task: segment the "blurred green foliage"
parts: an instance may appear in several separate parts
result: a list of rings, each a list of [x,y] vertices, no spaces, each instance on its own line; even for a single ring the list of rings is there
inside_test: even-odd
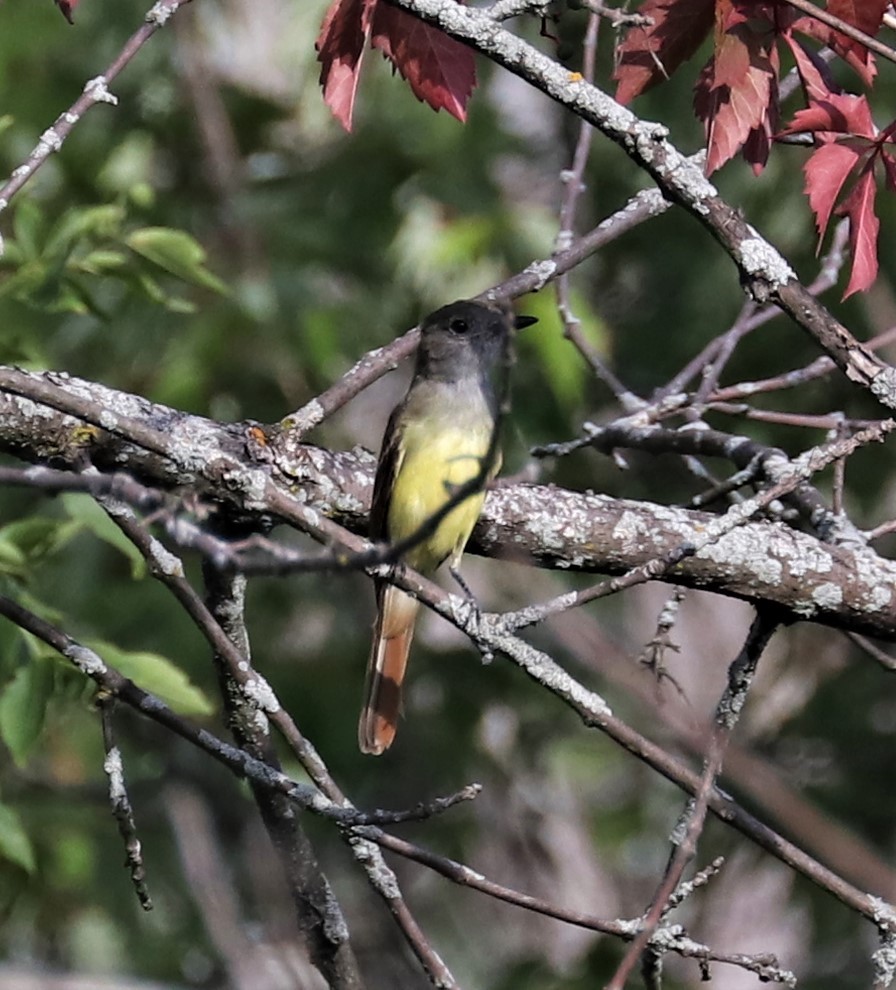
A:
[[[559,196],[578,128],[543,98],[480,62],[482,80],[465,127],[418,104],[373,53],[367,56],[354,133],[342,134],[319,101],[313,45],[325,0],[267,0],[248,11],[228,0],[196,0],[150,42],[112,87],[120,104],[97,106],[0,218],[0,362],[59,369],[219,419],[274,422],[315,395],[370,348],[385,343],[435,306],[480,291],[552,250]],[[248,606],[255,661],[360,806],[404,806],[478,778],[498,798],[414,829],[418,841],[495,869],[496,877],[566,903],[577,891],[548,881],[571,875],[552,860],[548,808],[568,800],[567,825],[588,834],[611,893],[607,914],[639,913],[650,894],[682,799],[600,738],[593,738],[501,661],[482,668],[467,644],[429,621],[420,635],[406,722],[396,751],[373,765],[355,752],[355,722],[372,605],[367,581],[355,576],[252,581]],[[105,799],[99,724],[85,679],[6,623],[0,627],[0,959],[98,972],[121,971],[195,987],[221,985],[222,971],[182,873],[165,810],[169,785],[187,782],[210,806],[249,920],[265,918],[265,904],[251,885],[253,807],[241,785],[160,731],[123,712],[120,731],[157,911],[141,917],[121,863],[123,857]],[[0,586],[80,639],[146,687],[222,734],[208,652],[198,633],[98,508],[80,496],[42,500],[6,490],[0,493]],[[734,320],[744,300],[731,264],[693,220],[673,211],[620,239],[573,274],[571,299],[586,336],[633,392],[648,396]],[[49,2],[0,6],[0,174],[17,168],[47,126],[108,63],[146,12],[136,0],[82,0],[71,28]],[[492,944],[492,906],[398,863],[444,956],[469,985],[572,990],[601,983],[618,959],[617,945],[591,939],[572,947],[541,919],[498,907],[506,947]],[[892,714],[880,698],[880,674],[866,663],[850,665],[798,718],[782,727],[776,746],[824,738],[827,764],[813,795],[881,851],[893,847],[893,816],[883,814],[872,783],[891,778]],[[577,435],[582,419],[604,419],[616,408],[562,333],[550,288],[518,305],[542,321],[520,337],[506,470],[523,467],[529,446]],[[759,180],[734,162],[717,177],[721,191],[778,245],[808,281],[817,269],[811,217],[801,193],[800,150],[781,148]],[[421,980],[327,826],[308,822],[325,867],[333,873],[373,986],[417,986]],[[563,485],[670,502],[689,498],[694,483],[676,463],[633,455],[627,472],[588,452],[543,470]],[[807,966],[804,987],[867,985],[867,948],[839,907],[802,885],[798,892],[818,921],[805,951],[815,950],[838,919],[841,956],[833,968]],[[724,380],[766,377],[813,359],[816,347],[780,317],[739,348]],[[581,229],[618,208],[645,182],[618,149],[595,140],[581,209]],[[313,439],[332,446],[375,445],[397,387],[387,382],[324,425]],[[893,510],[892,454],[878,449],[850,470],[848,496],[868,521]],[[678,80],[647,95],[635,109],[663,122],[686,151],[700,146],[687,82]],[[884,328],[892,318],[893,249],[884,237],[880,288],[837,309],[860,338]],[[769,397],[768,407],[876,415],[867,398],[834,377],[799,394]],[[556,589],[512,562],[472,565],[488,603]],[[718,416],[718,424],[796,450],[822,435]],[[618,605],[604,603],[595,611],[623,654],[635,656],[651,630],[627,627]],[[585,13],[567,10],[558,27],[576,65]],[[603,677],[568,645],[557,654],[590,683]],[[705,839],[706,854],[736,849],[739,840],[716,828]],[[695,985],[696,968],[680,965],[667,986]],[[603,81],[611,68],[611,44],[601,44]],[[856,698],[845,718],[840,692],[847,685]],[[535,22],[521,29],[550,51]],[[609,687],[612,702],[640,710]]]

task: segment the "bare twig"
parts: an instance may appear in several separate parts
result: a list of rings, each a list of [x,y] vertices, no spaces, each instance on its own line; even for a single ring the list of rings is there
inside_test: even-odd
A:
[[[564,335],[577,349],[599,380],[603,381],[624,408],[630,411],[643,405],[641,400],[627,389],[600,357],[582,332],[580,320],[573,314],[570,297],[569,273],[565,272],[555,280],[557,306],[564,328]],[[573,244],[576,209],[580,196],[585,187],[583,182],[594,130],[588,122],[581,120],[571,167],[560,174],[565,188],[560,211],[559,228],[555,241],[555,254],[566,250]],[[588,20],[583,45],[583,60],[582,75],[589,82],[593,82],[600,20],[598,13],[592,13]]]
[[[847,633],[848,638],[865,653],[876,661],[886,670],[892,672],[896,671],[896,658],[869,641],[866,637],[852,633]]]
[[[589,10],[608,20],[614,27],[627,26],[651,26],[655,23],[653,18],[642,14],[625,10],[619,7],[608,6],[596,0],[584,0],[585,7]]]
[[[425,849],[374,827],[355,829],[385,849],[425,866],[454,883],[480,892],[506,903],[583,928],[631,941],[640,925],[639,921],[611,920],[569,909],[496,883],[468,866]],[[792,974],[778,968],[776,959],[767,955],[750,955],[722,953],[695,942],[681,932],[668,928],[660,931],[663,948],[687,958],[703,959],[738,966],[772,981],[790,984],[793,979]],[[716,860],[687,885],[683,884],[669,900],[678,904],[693,889],[705,883],[721,863]]]
[[[842,221],[836,226],[830,247],[822,260],[818,275],[809,286],[807,291],[814,295],[818,295],[835,285],[845,258],[845,250],[849,229],[847,221]],[[726,339],[727,331],[711,341],[679,372],[664,386],[655,393],[653,402],[675,394],[685,388],[692,378],[701,372],[706,365],[715,360]],[[749,333],[769,322],[781,313],[776,305],[764,305],[747,317],[743,327],[743,334]],[[822,362],[832,370],[836,365],[828,358],[820,358],[815,364]],[[874,350],[873,342],[868,342],[868,350]]]
[[[151,572],[169,588],[212,646],[223,684],[223,695],[228,702],[231,724],[241,748],[261,764],[279,773],[279,765],[268,735],[267,719],[274,721],[316,783],[338,807],[352,815],[351,807],[264,679],[250,665],[248,635],[243,622],[244,576],[205,566],[211,607],[203,602],[186,579],[179,561],[173,567],[171,555],[143,530],[127,508],[107,501],[103,502],[111,517],[147,559]],[[283,862],[298,919],[311,958],[332,985],[350,990],[361,985],[357,964],[349,944],[347,928],[337,902],[318,867],[308,839],[282,802],[290,797],[270,788],[268,781],[252,779],[254,791],[264,822]],[[377,892],[382,894],[419,960],[433,979],[446,986],[454,986],[453,978],[414,920],[402,899],[397,881],[382,861],[380,855],[355,845],[351,846]],[[407,813],[385,812],[386,819],[392,822],[411,820],[440,812],[475,795],[475,790],[467,789],[451,797],[418,807]]]
[[[664,213],[671,205],[656,189],[650,189],[637,194],[621,209],[607,217],[587,234],[577,239],[566,249],[530,263],[524,270],[479,294],[476,299],[487,302],[499,298],[514,299],[529,292],[538,291],[561,275],[571,270],[596,251],[646,220]],[[335,383],[282,421],[293,443],[298,443],[305,434],[343,406],[362,390],[394,368],[416,348],[419,335],[418,328],[413,328],[389,343],[366,354]]]
[[[775,482],[754,496],[730,507],[725,514],[713,520],[699,537],[692,542],[673,548],[664,556],[655,558],[617,578],[609,579],[590,588],[564,594],[539,606],[528,606],[515,613],[507,613],[503,618],[510,628],[519,629],[541,621],[548,616],[560,613],[660,576],[720,538],[775,501],[796,491],[816,472],[844,457],[866,443],[879,441],[896,426],[896,421],[888,420],[874,425],[850,438],[832,441],[819,447],[810,449],[791,462],[777,450],[761,463]],[[700,445],[709,431],[672,431],[674,436],[683,438],[686,444],[692,441]],[[736,444],[723,444],[726,456],[731,456],[741,442],[745,442],[751,464],[755,455],[752,442],[738,437]],[[821,528],[821,513],[829,517],[829,511],[822,506],[811,510],[812,521]],[[825,535],[831,535],[838,519],[831,518]],[[642,431],[644,436],[654,436],[654,428],[649,427]]]
[[[208,754],[237,775],[286,795],[296,807],[309,811],[342,826],[349,827],[420,819],[420,806],[407,812],[367,813],[354,808],[346,799],[332,801],[316,787],[295,781],[282,772],[219,738],[207,730],[198,728],[171,710],[160,698],[144,690],[103,660],[97,653],[6,596],[0,595],[0,614],[44,642],[70,662],[105,693],[120,700],[142,714]],[[466,788],[456,794],[423,805],[427,812],[438,813],[475,794]]]
[[[674,677],[669,672],[666,665],[666,654],[670,652],[676,653],[680,652],[680,646],[671,639],[672,630],[679,617],[680,607],[686,595],[686,589],[676,588],[664,605],[658,617],[654,635],[644,648],[638,660],[651,671],[658,682],[670,681],[681,694],[681,689]]]
[[[141,907],[145,910],[151,910],[153,906],[146,881],[146,870],[133,812],[126,786],[122,756],[115,740],[112,718],[113,701],[109,696],[100,694],[97,699],[101,717],[105,757],[103,767],[109,782],[109,794],[113,814],[117,822],[120,835],[125,845],[126,861],[134,889]]]

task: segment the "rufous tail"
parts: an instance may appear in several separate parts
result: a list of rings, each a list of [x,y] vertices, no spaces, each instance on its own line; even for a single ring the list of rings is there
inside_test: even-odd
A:
[[[359,722],[358,737],[360,750],[365,754],[380,755],[391,745],[395,736],[401,709],[401,687],[405,672],[419,604],[417,600],[392,585],[383,585],[378,595],[379,608],[374,627],[373,642],[366,675],[363,705]]]

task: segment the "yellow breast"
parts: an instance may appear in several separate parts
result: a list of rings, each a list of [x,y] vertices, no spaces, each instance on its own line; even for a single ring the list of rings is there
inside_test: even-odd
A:
[[[488,452],[492,423],[452,426],[441,423],[434,429],[431,421],[424,428],[416,424],[407,427],[403,435],[404,454],[394,485],[387,518],[390,538],[394,541],[408,537],[448,501],[460,485],[475,477],[480,472],[482,460]],[[465,499],[444,518],[434,533],[408,552],[405,558],[412,567],[425,572],[433,570],[449,557],[457,561],[481,512],[485,493],[478,492]],[[499,467],[497,461],[489,475],[493,477]]]

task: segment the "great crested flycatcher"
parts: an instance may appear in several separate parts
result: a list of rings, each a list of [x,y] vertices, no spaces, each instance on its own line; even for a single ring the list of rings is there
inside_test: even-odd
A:
[[[515,317],[508,305],[458,301],[436,311],[423,321],[413,377],[406,396],[392,412],[385,431],[374,484],[370,516],[370,539],[395,543],[411,537],[448,502],[461,486],[479,476],[481,485],[446,514],[433,531],[407,550],[402,559],[416,570],[429,575],[448,558],[455,569],[485,501],[484,488],[500,469],[501,455],[493,436],[499,410],[492,378],[505,353],[512,328],[522,328],[536,321],[530,317]],[[383,580],[376,580],[377,612],[358,733],[361,752],[379,755],[392,744],[401,707],[401,690],[418,607],[417,599]]]

